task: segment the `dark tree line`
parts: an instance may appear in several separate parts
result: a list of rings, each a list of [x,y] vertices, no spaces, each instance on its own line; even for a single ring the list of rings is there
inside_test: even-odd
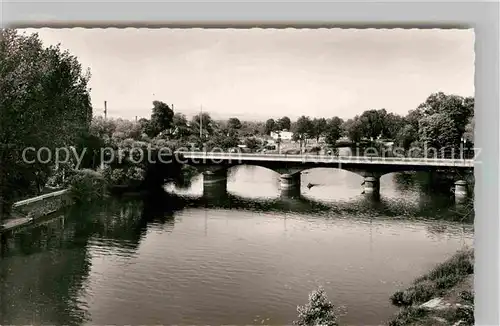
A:
[[[30,147],[38,148],[45,147],[52,150],[58,147],[74,145],[87,133],[92,117],[88,84],[90,72],[84,71],[76,58],[58,46],[44,47],[37,34],[27,36],[14,30],[5,29],[0,31],[0,219],[9,213],[12,202],[17,198],[38,193],[49,177],[53,167],[50,163],[44,164],[37,162],[28,164],[22,157],[23,149]],[[31,151],[27,159],[32,160],[34,155]]]
[[[394,141],[395,145],[408,150],[412,147],[420,148],[451,149],[458,149],[464,145],[469,147],[473,145],[474,123],[474,98],[446,94],[439,92],[430,95],[424,102],[404,116],[388,112],[384,109],[370,109],[345,121],[338,117],[328,118],[313,118],[306,116],[301,116],[287,128],[293,132],[293,139],[305,145],[307,141],[313,139],[317,141],[323,136],[327,145],[334,146],[338,140],[345,137],[355,144],[365,141],[371,143],[381,139]],[[265,134],[284,129],[280,123],[281,119],[277,121],[270,119],[266,122]]]

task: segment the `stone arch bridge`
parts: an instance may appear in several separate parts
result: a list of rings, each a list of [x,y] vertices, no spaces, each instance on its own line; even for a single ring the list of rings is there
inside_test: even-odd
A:
[[[187,164],[196,168],[203,176],[203,182],[204,188],[216,188],[220,191],[225,191],[227,184],[227,170],[233,166],[242,165],[251,165],[264,167],[275,171],[280,174],[280,186],[282,194],[287,196],[300,194],[301,172],[313,168],[333,168],[346,170],[358,174],[364,178],[364,193],[378,195],[380,187],[380,177],[386,174],[396,172],[423,171],[437,172],[442,171],[453,174],[455,178],[455,197],[459,200],[467,198],[467,184],[463,177],[466,173],[473,173],[474,165],[474,160],[468,159],[411,158],[401,157],[365,157],[304,154],[300,155],[278,154],[262,154],[207,152],[175,152],[174,157],[175,163]]]

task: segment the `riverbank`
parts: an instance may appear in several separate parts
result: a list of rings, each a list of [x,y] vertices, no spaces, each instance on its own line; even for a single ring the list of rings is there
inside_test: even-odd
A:
[[[29,225],[54,213],[62,209],[71,203],[67,189],[55,189],[39,196],[25,199],[17,202],[13,204],[12,215],[9,219],[7,219],[0,224],[0,233],[11,231]]]
[[[393,305],[401,307],[400,312],[389,322],[389,326],[411,325],[409,326],[446,325],[463,326],[474,325],[474,302],[473,281],[474,251],[472,247],[458,252],[446,261],[438,265],[428,273],[415,280],[411,286],[404,290],[395,292],[391,298]]]

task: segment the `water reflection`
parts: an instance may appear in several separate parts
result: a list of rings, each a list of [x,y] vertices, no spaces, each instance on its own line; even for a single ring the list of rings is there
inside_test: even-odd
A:
[[[84,206],[74,206],[65,214],[43,224],[34,226],[14,234],[2,235],[2,251],[0,263],[0,324],[37,324],[80,325],[90,320],[86,305],[82,300],[87,294],[89,273],[92,268],[91,261],[100,256],[117,256],[130,258],[134,256],[150,225],[155,224],[165,225],[164,230],[172,230],[174,225],[172,204],[167,193],[149,195],[144,201],[110,201],[102,205]]]
[[[47,223],[3,238],[0,266],[0,324],[171,324],[251,324],[267,318],[271,324],[289,324],[295,316],[295,305],[301,304],[315,285],[322,284],[337,306],[347,305],[349,312],[341,321],[348,324],[381,324],[394,312],[388,298],[400,282],[406,284],[460,247],[472,243],[473,203],[458,205],[447,194],[431,196],[422,191],[421,179],[413,175],[396,174],[384,176],[381,181],[381,197],[375,198],[361,195],[360,177],[350,172],[310,170],[302,178],[318,185],[309,189],[303,185],[301,195],[280,197],[277,173],[257,167],[249,170],[237,169],[230,173],[227,191],[202,193],[201,178],[193,179],[192,187],[176,194],[158,191],[136,199],[125,198],[87,207],[75,207],[64,215]]]
[[[51,222],[25,231],[7,239],[7,245],[4,249],[0,264],[0,324],[56,324],[79,325],[88,320],[88,314],[79,299],[79,294],[82,290],[90,269],[90,259],[88,251],[80,249],[88,243],[88,233],[77,227],[67,228],[63,226],[65,217],[61,217]]]
[[[473,218],[473,213],[465,213],[467,217],[460,216],[465,212],[456,204],[452,194],[447,187],[447,181],[437,178],[430,173],[393,173],[385,175],[381,178],[380,193],[376,194],[363,194],[361,183],[363,178],[356,174],[342,170],[318,168],[305,171],[301,175],[302,183],[300,190],[294,189],[285,192],[279,189],[279,174],[265,168],[246,166],[238,166],[230,169],[227,185],[227,189],[203,187],[202,178],[195,178],[190,189],[177,190],[171,186],[166,187],[167,191],[183,196],[192,197],[202,197],[213,205],[226,206],[234,204],[228,196],[243,198],[259,200],[286,201],[291,198],[302,198],[336,207],[344,206],[348,211],[350,207],[363,210],[371,209],[383,214],[398,215],[421,215],[426,218],[438,219],[443,217],[447,219],[462,219],[470,222]],[[450,215],[456,214],[455,218]]]

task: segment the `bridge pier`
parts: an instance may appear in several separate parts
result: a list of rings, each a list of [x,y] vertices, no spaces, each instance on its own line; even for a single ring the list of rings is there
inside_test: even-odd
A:
[[[301,174],[299,171],[298,173],[290,174],[282,174],[280,177],[280,185],[281,197],[290,198],[300,197],[301,178]]]
[[[367,195],[374,196],[378,196],[380,192],[380,177],[372,176],[366,176],[364,179],[364,194]]]
[[[454,189],[455,201],[459,203],[463,202],[467,199],[468,195],[468,186],[466,181],[464,180],[457,180],[455,183]]]
[[[225,197],[227,194],[227,169],[221,169],[214,171],[207,171],[203,172],[203,196],[207,198],[216,198]]]

